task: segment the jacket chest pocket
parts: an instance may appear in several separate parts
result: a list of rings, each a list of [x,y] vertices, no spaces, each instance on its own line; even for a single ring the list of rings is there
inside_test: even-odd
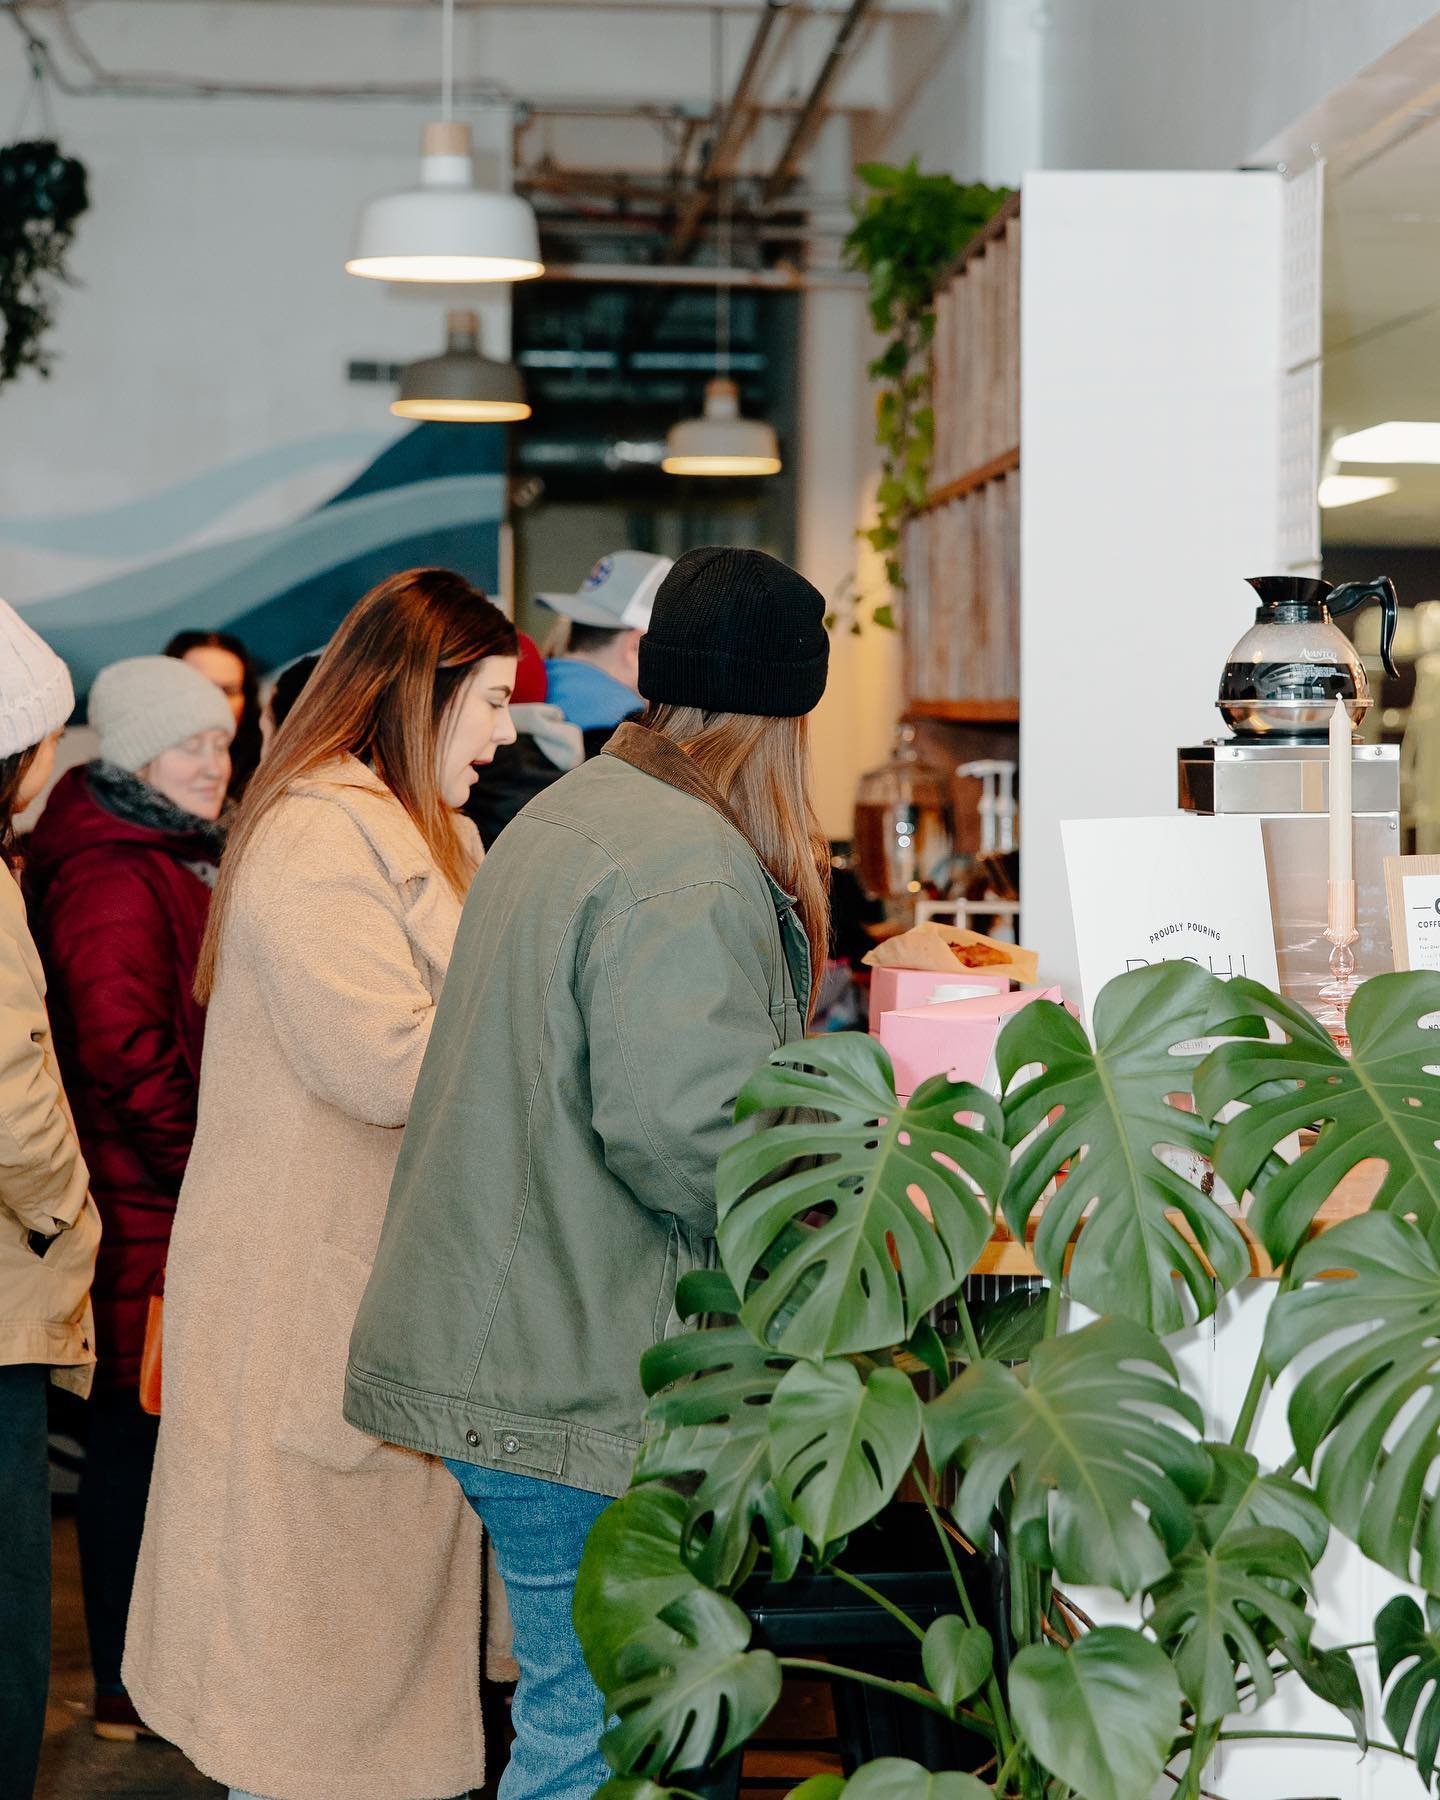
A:
[[[798,1040],[804,1036],[804,1019],[797,1001],[790,995],[773,1001],[769,1009],[773,1028],[776,1034],[776,1048]]]

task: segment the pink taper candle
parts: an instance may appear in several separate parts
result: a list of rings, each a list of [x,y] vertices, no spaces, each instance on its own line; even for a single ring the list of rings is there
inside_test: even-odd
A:
[[[1329,725],[1329,923],[1332,929],[1343,931],[1354,929],[1353,865],[1352,776],[1353,751],[1351,722],[1344,700],[1337,700]]]

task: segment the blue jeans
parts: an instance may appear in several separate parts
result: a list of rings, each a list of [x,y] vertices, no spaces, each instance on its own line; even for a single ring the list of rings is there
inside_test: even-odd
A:
[[[510,1761],[499,1783],[499,1800],[590,1800],[609,1774],[598,1747],[605,1720],[605,1704],[585,1665],[572,1620],[573,1595],[582,1552],[594,1521],[610,1503],[609,1498],[549,1481],[445,1460],[490,1536],[509,1601],[514,1633],[514,1653],[520,1674],[511,1712],[516,1735]]]

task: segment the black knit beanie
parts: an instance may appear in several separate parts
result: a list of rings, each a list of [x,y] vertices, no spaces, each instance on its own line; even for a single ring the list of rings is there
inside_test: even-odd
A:
[[[680,557],[657,591],[649,627],[639,646],[639,692],[649,701],[719,712],[794,718],[812,711],[825,692],[830,641],[824,625],[825,601],[811,583],[779,560],[753,549],[712,546],[691,550]]]

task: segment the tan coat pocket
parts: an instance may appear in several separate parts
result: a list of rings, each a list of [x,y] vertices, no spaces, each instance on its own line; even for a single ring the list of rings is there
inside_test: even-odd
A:
[[[346,1423],[342,1410],[350,1335],[370,1271],[365,1261],[332,1244],[319,1243],[306,1284],[291,1364],[282,1393],[274,1437],[277,1446],[337,1472],[354,1472],[381,1454],[383,1443]]]

